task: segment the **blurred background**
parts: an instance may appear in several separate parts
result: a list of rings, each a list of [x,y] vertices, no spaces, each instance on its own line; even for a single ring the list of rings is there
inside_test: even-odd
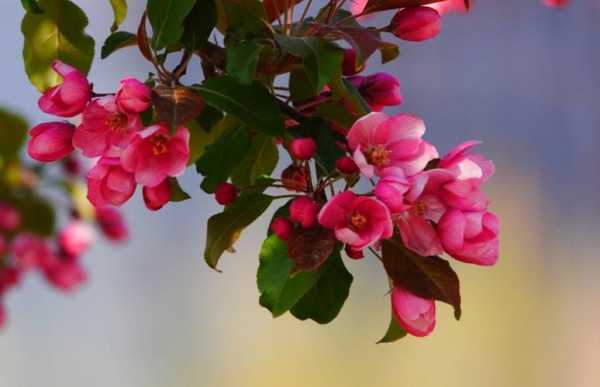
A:
[[[124,247],[98,243],[85,259],[91,279],[81,291],[67,297],[49,289],[40,278],[29,278],[7,298],[10,323],[0,334],[0,387],[191,386],[357,386],[456,387],[553,386],[599,387],[600,383],[600,282],[599,239],[600,93],[600,4],[594,0],[577,0],[564,10],[546,8],[537,0],[478,0],[471,14],[445,15],[442,35],[424,44],[401,43],[401,57],[384,69],[399,76],[406,103],[397,110],[414,112],[425,118],[429,130],[425,137],[443,152],[463,140],[474,138],[484,141],[482,149],[499,167],[488,191],[503,224],[500,263],[491,269],[454,263],[462,281],[464,318],[454,322],[450,308],[439,303],[437,330],[427,339],[407,338],[394,344],[375,345],[387,327],[390,315],[384,271],[373,259],[346,262],[355,279],[349,299],[337,320],[324,327],[285,315],[275,320],[258,302],[255,278],[259,250],[269,214],[245,233],[237,245],[238,254],[223,256],[220,274],[209,269],[202,260],[206,217],[220,210],[212,198],[197,189],[201,178],[190,168],[182,182],[193,199],[180,204],[169,204],[158,215],[145,210],[139,193],[124,207],[133,237]],[[22,67],[20,24],[23,12],[17,1],[1,1],[0,6],[0,32],[2,47],[0,104],[25,114],[32,124],[49,119],[36,108],[38,93],[29,83]],[[144,78],[151,69],[132,48],[95,62],[90,78],[99,90],[114,90],[123,75]],[[77,0],[90,17],[89,33],[96,39],[98,52],[113,20],[108,1]],[[130,0],[130,15],[123,29],[135,30],[144,0]],[[197,62],[190,73],[200,74]],[[379,69],[376,57],[370,71]]]

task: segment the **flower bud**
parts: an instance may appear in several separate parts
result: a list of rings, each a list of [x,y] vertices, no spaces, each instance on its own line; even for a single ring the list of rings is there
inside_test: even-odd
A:
[[[0,230],[7,231],[13,231],[18,228],[21,224],[21,218],[20,214],[17,209],[9,205],[4,203],[0,203]]]
[[[270,228],[280,239],[285,241],[289,239],[293,229],[293,227],[290,221],[283,217],[276,217],[271,224]]]
[[[155,187],[149,187],[147,186],[143,187],[143,196],[144,202],[147,208],[153,211],[156,211],[160,209],[166,204],[168,203],[171,197],[171,187],[168,179],[165,179],[162,183]]]
[[[30,157],[36,161],[45,162],[53,162],[68,156],[74,149],[72,142],[75,126],[69,123],[61,122],[50,122],[40,124],[31,129],[30,134],[31,137],[28,143],[27,150]]]
[[[348,156],[343,156],[336,161],[336,167],[341,173],[346,174],[354,174],[358,172],[359,170],[358,166],[356,164],[352,158]]]
[[[84,74],[77,69],[58,60],[55,60],[52,65],[55,72],[62,76],[63,80],[61,84],[47,90],[40,98],[38,104],[41,110],[52,115],[63,117],[72,117],[82,112],[91,97],[91,88]]]
[[[44,266],[49,259],[49,257],[52,253],[46,243],[41,237],[31,234],[24,233],[16,236],[12,241],[11,250],[16,259],[16,261],[21,269],[26,270]]]
[[[5,267],[0,268],[0,299],[6,292],[6,291],[19,284],[21,278],[22,272],[20,268],[14,267],[5,266]]]
[[[46,269],[44,272],[45,277],[52,286],[59,290],[66,292],[70,292],[76,290],[87,280],[87,275],[77,260],[69,259],[65,260],[63,259],[53,266]]]
[[[548,6],[549,7],[564,7],[568,5],[570,1],[571,0],[543,0],[544,5]]]
[[[419,337],[424,337],[431,333],[435,327],[436,323],[436,312],[435,301],[421,298],[404,289],[398,287],[394,287],[391,296],[393,315],[400,326],[410,334]]]
[[[140,113],[146,111],[149,107],[151,103],[151,91],[145,84],[134,78],[126,78],[121,81],[121,85],[116,95],[116,102],[118,106],[122,111],[130,113]]]
[[[5,326],[7,318],[6,310],[4,305],[0,299],[0,329],[1,329]]]
[[[87,197],[92,204],[97,207],[102,207],[108,205],[120,206],[130,199],[134,193],[137,186],[134,179],[134,174],[123,169],[118,158],[103,157],[98,162],[88,173],[86,177],[88,189]]]
[[[222,182],[217,188],[215,192],[215,198],[218,203],[222,205],[228,205],[234,202],[238,195],[237,189],[235,185],[226,182]]]
[[[357,260],[364,258],[363,250],[359,249],[355,249],[348,245],[345,246],[345,251],[348,257],[352,259]]]
[[[94,238],[94,231],[87,223],[77,220],[70,223],[59,233],[58,240],[60,246],[63,252],[72,257],[77,257],[85,252],[93,242]]]
[[[358,91],[374,111],[381,111],[386,106],[394,106],[399,105],[403,102],[403,98],[399,91],[400,83],[393,75],[383,72],[379,72],[366,77],[360,76],[354,76],[347,79],[358,89]]]
[[[297,166],[291,165],[284,170],[281,175],[282,183],[286,189],[293,191],[305,191],[308,186],[308,177],[305,172],[303,168]]]
[[[343,75],[347,76],[351,76],[356,74],[362,71],[365,67],[364,63],[357,67],[357,60],[356,51],[351,48],[344,50],[344,55],[342,67]]]
[[[289,210],[291,220],[300,224],[304,228],[311,228],[315,223],[316,219],[319,209],[317,204],[311,199],[305,196],[303,196],[295,199],[290,203]]]
[[[301,160],[308,160],[313,157],[317,147],[315,142],[312,138],[307,137],[303,138],[299,138],[292,140],[289,147],[290,153],[294,158]]]
[[[391,32],[400,39],[419,42],[433,38],[438,35],[441,29],[441,17],[437,10],[429,7],[421,6],[406,7],[396,13],[388,27]]]
[[[127,225],[123,217],[119,211],[111,207],[103,207],[101,208],[96,208],[96,220],[104,235],[108,238],[114,241],[120,242],[128,239],[129,233]]]

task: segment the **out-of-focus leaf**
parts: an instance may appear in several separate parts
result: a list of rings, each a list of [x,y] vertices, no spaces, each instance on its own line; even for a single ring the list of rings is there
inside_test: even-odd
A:
[[[381,42],[379,48],[381,55],[381,60],[382,64],[384,64],[393,60],[397,58],[400,54],[399,47],[395,44],[387,42]]]
[[[238,81],[243,84],[251,84],[255,74],[262,46],[253,40],[247,40],[236,45],[229,47],[227,51],[227,73]]]
[[[101,60],[106,58],[116,51],[122,48],[134,46],[137,44],[137,36],[129,32],[123,31],[117,31],[108,36],[103,45],[101,51]]]
[[[220,0],[216,2],[218,14],[218,21],[217,25],[222,34],[232,27],[251,24],[254,25],[259,25],[261,19],[266,20],[266,15],[265,10],[262,4],[259,0],[245,0],[241,1],[237,0]]]
[[[128,8],[126,0],[109,0],[113,10],[114,15],[114,19],[113,23],[111,27],[111,32],[115,32],[123,22],[127,15]]]
[[[458,277],[447,261],[435,256],[423,257],[406,248],[398,240],[387,240],[382,243],[382,258],[386,272],[395,284],[422,298],[438,300],[453,305],[456,319],[461,317],[461,301],[459,281]]]
[[[0,108],[0,165],[4,162],[10,161],[16,158],[27,137],[28,124],[22,117]]]
[[[94,54],[94,40],[83,31],[88,23],[87,17],[79,7],[69,0],[40,0],[39,5],[45,11],[41,13],[27,12],[22,22],[21,27],[24,38],[23,56],[26,71],[30,80],[41,92],[58,83],[60,79],[50,66],[56,58],[75,67],[85,73],[89,71]]]
[[[212,268],[216,268],[218,262],[224,251],[231,249],[234,243],[236,242],[244,228],[254,222],[269,206],[274,198],[260,193],[253,193],[251,194],[243,195],[239,197],[221,213],[213,216],[208,220],[207,229],[207,238],[204,256],[206,262]]]
[[[231,177],[233,183],[240,186],[246,186],[253,185],[261,175],[271,175],[276,166],[279,159],[279,153],[273,137],[267,135],[263,133],[258,133],[252,138],[250,147],[245,156],[233,173]]]
[[[295,69],[290,72],[289,84],[290,94],[293,101],[303,101],[308,100],[318,95],[311,83],[305,70],[303,69]]]
[[[215,0],[201,0],[197,2],[184,20],[184,32],[181,40],[188,50],[197,50],[205,45],[211,33],[215,27],[217,22],[217,9],[215,4]]]
[[[49,236],[53,234],[55,226],[55,219],[54,210],[51,204],[45,199],[33,192],[28,190],[16,190],[15,187],[11,187],[0,181],[0,200],[9,204],[18,210],[21,216],[21,223],[20,230],[44,236]]]
[[[406,336],[407,332],[402,329],[398,324],[392,314],[390,321],[388,329],[383,338],[378,341],[377,344],[384,343],[391,343],[396,341]]]
[[[156,50],[160,50],[179,41],[184,32],[184,21],[196,3],[196,0],[148,0],[147,7],[148,20],[149,20],[153,30],[152,43],[152,47]]]

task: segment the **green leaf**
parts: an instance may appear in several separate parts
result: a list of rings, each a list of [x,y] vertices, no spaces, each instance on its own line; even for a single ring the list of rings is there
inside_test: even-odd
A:
[[[304,68],[300,69],[295,69],[290,72],[289,84],[290,94],[293,101],[305,101],[317,96],[321,92],[315,90]]]
[[[0,108],[0,167],[3,162],[7,162],[16,158],[27,137],[28,124],[22,117]]]
[[[318,116],[335,123],[339,125],[344,128],[350,128],[355,121],[357,120],[357,116],[351,113],[343,103],[337,102],[330,102],[318,105],[316,111]]]
[[[262,46],[253,40],[249,40],[241,42],[237,45],[228,48],[227,53],[227,63],[226,67],[227,73],[238,81],[243,84],[251,84],[253,80],[256,70]]]
[[[114,21],[111,27],[111,32],[115,32],[119,27],[125,19],[127,15],[128,8],[126,0],[109,0],[111,4],[113,10],[114,16]]]
[[[239,27],[243,25],[260,25],[260,19],[266,20],[266,13],[262,3],[258,0],[245,0],[241,1],[237,0],[220,0],[216,2],[218,13],[218,27],[221,32],[224,33],[233,27]]]
[[[332,230],[317,225],[308,229],[301,227],[296,227],[291,234],[287,241],[288,249],[288,255],[294,264],[289,275],[294,275],[300,272],[309,272],[317,270],[328,260],[336,247],[337,241]]]
[[[194,120],[187,123],[186,126],[190,133],[190,139],[189,143],[190,149],[190,156],[188,165],[194,164],[204,153],[207,147],[215,142],[226,130],[226,125],[214,124],[208,128],[212,129],[208,132],[203,125],[198,122],[198,120]]]
[[[226,181],[231,175],[235,169],[244,159],[250,148],[250,138],[245,127],[238,126],[219,138],[216,142],[206,147],[205,153],[196,163],[197,170],[205,176],[201,186],[204,191],[208,193],[214,193],[219,183]]]
[[[184,33],[184,21],[196,3],[196,0],[148,0],[147,9],[148,18],[153,29],[152,46],[155,50],[160,50],[171,44],[177,43]]]
[[[397,58],[400,54],[399,47],[395,44],[387,42],[381,42],[379,48],[381,56],[381,60],[382,64],[388,63],[389,62]]]
[[[238,198],[221,213],[213,216],[208,220],[207,229],[207,238],[204,256],[206,262],[212,268],[216,268],[218,262],[224,251],[231,249],[233,245],[239,237],[243,229],[258,219],[269,206],[274,198],[260,193],[250,193],[252,194],[243,195]]]
[[[324,39],[312,37],[293,37],[282,35],[276,35],[275,39],[280,46],[291,55],[302,58],[309,79],[316,93],[320,92],[325,85],[337,74],[341,73],[341,67],[343,60],[343,50],[336,45]]]
[[[405,247],[398,240],[387,240],[382,243],[382,259],[386,272],[395,284],[422,298],[438,300],[453,305],[456,319],[460,319],[461,313],[461,301],[459,281],[458,277],[447,261],[435,256],[423,257]]]
[[[184,201],[190,199],[190,196],[183,190],[178,181],[177,178],[171,177],[169,179],[169,183],[171,191],[171,196],[170,201],[175,202],[179,202]]]
[[[263,243],[260,254],[260,262],[257,274],[257,283],[258,289],[261,295],[259,301],[262,306],[270,310],[274,318],[283,314],[291,308],[315,285],[321,272],[304,272],[290,277],[289,273],[294,264],[287,255],[287,244],[280,239],[275,235],[270,235]]]
[[[37,0],[21,0],[22,5],[25,10],[29,12],[36,13],[42,13],[43,11],[39,6]]]
[[[103,45],[101,51],[101,60],[106,58],[116,51],[122,48],[129,47],[137,45],[137,36],[129,32],[121,31],[117,31],[108,36]]]
[[[51,67],[52,62],[57,59],[76,67],[84,73],[89,71],[94,54],[94,40],[83,32],[89,21],[82,10],[69,0],[39,0],[39,6],[46,11],[41,14],[27,12],[21,24],[21,29],[24,36],[24,43],[23,54],[25,69],[31,82],[42,92],[59,83],[59,75],[55,73]]]
[[[253,138],[249,149],[246,153],[245,157],[233,173],[231,177],[233,183],[240,186],[254,185],[258,178],[263,175],[270,175],[277,165],[279,158],[278,150],[273,137],[258,132]]]
[[[19,212],[21,216],[21,223],[20,230],[44,236],[49,236],[54,233],[55,225],[55,216],[53,207],[48,201],[35,193],[27,190],[17,190],[0,182],[0,200],[5,202],[15,207]]]
[[[248,85],[241,84],[229,76],[223,76],[210,78],[201,85],[195,87],[204,99],[206,103],[216,108],[224,111],[237,117],[250,127],[275,136],[283,134],[283,118],[276,99],[259,82],[255,81]]]
[[[323,266],[317,283],[300,300],[291,310],[291,313],[300,320],[311,319],[320,324],[325,324],[331,322],[339,313],[345,301],[348,297],[353,278],[346,268],[342,260],[338,249]]]
[[[182,42],[188,50],[196,50],[203,47],[209,39],[211,33],[215,27],[217,22],[217,10],[214,0],[202,0],[197,2],[184,20],[184,29],[183,36],[181,40]]]
[[[392,314],[389,326],[387,331],[383,338],[378,341],[377,344],[384,343],[391,343],[396,341],[406,336],[407,332],[400,327]]]

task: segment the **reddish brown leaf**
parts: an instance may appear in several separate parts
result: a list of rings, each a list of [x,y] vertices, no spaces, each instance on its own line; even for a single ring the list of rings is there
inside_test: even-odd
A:
[[[400,241],[394,240],[383,241],[382,254],[383,264],[388,275],[395,284],[408,290],[419,297],[438,300],[453,305],[456,319],[461,318],[461,300],[458,277],[447,261],[436,256],[422,257],[402,245]]]
[[[149,45],[148,40],[146,28],[146,22],[147,16],[146,12],[144,12],[141,19],[137,32],[137,40],[139,49],[143,56],[149,61],[153,62],[152,56]]]
[[[169,86],[159,86],[153,89],[152,96],[152,101],[157,111],[159,121],[163,122],[172,128],[185,124],[199,115],[202,111],[205,105],[203,99],[191,89],[183,86],[167,87]]]
[[[294,231],[288,241],[288,255],[295,264],[290,271],[290,275],[303,271],[313,271],[318,269],[327,259],[333,252],[336,242],[332,231],[319,226],[308,229],[299,228]]]
[[[292,4],[295,3],[296,5],[302,2],[304,0],[264,0],[263,3],[269,22],[273,22],[275,20],[286,11],[291,8]]]

